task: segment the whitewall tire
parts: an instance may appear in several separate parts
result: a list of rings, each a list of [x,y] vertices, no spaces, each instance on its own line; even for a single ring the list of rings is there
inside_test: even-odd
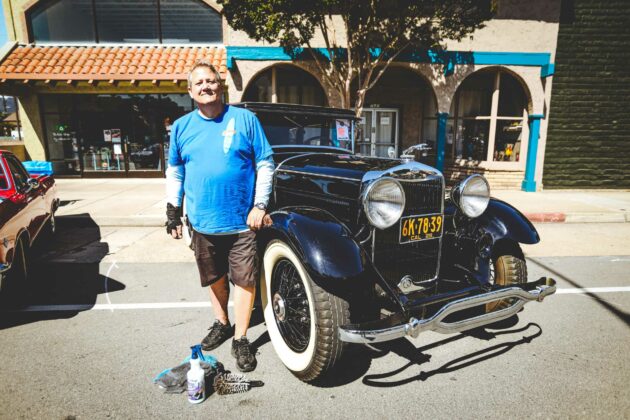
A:
[[[349,322],[349,308],[347,302],[341,298],[325,291],[313,282],[299,259],[287,244],[280,241],[272,241],[265,249],[261,282],[261,297],[264,316],[270,338],[275,351],[285,366],[300,379],[307,382],[319,378],[332,368],[342,355],[345,344],[338,337],[338,327]]]

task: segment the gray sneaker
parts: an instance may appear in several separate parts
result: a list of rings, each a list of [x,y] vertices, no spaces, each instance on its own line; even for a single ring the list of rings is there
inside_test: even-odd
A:
[[[239,340],[233,340],[231,352],[232,356],[236,358],[236,364],[238,369],[242,372],[248,372],[252,371],[256,368],[257,362],[255,357],[255,353],[250,344],[246,336],[242,336]]]
[[[227,325],[223,324],[218,320],[216,320],[213,325],[209,328],[209,332],[207,336],[201,341],[202,349],[207,351],[212,350],[218,347],[225,341],[233,335],[233,329],[228,323]]]

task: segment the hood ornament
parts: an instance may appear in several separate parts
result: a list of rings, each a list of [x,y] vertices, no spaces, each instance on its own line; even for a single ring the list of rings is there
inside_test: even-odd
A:
[[[404,150],[400,158],[403,163],[407,163],[411,162],[415,160],[415,152],[418,151],[420,152],[422,157],[427,157],[429,152],[432,148],[426,143],[420,143],[412,146]]]

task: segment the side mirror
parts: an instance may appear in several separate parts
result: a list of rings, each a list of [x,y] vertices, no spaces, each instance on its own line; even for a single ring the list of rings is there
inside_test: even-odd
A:
[[[32,189],[36,189],[40,187],[40,183],[37,179],[33,178],[29,178],[27,181],[27,184],[29,188],[29,190]]]

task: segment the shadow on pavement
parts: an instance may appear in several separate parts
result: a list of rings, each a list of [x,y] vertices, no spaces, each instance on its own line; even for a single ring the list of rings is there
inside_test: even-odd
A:
[[[630,327],[630,314],[619,309],[611,304],[606,300],[594,293],[587,291],[585,294],[593,299],[605,309],[626,324],[626,326]],[[583,289],[584,286],[553,269],[553,268],[534,258],[528,258],[539,266],[552,274],[558,279],[562,279],[576,288]]]
[[[0,330],[43,320],[71,318],[80,312],[91,309],[94,305],[99,294],[117,291],[126,288],[123,284],[100,273],[100,261],[110,252],[107,242],[101,242],[101,234],[99,226],[89,217],[83,217],[79,227],[64,223],[62,217],[58,217],[58,229],[53,238],[40,237],[30,252],[28,284],[21,288],[18,296],[10,302],[4,304],[0,311]]]
[[[461,334],[421,347],[417,348],[408,340],[404,338],[381,344],[375,346],[385,354],[392,352],[408,360],[408,363],[390,372],[368,375],[364,376],[362,382],[366,385],[376,387],[394,387],[417,381],[425,381],[435,375],[449,373],[501,355],[520,345],[529,343],[543,333],[539,324],[529,323],[523,327],[495,332],[486,331],[488,327]],[[406,378],[395,380],[387,380],[415,366],[419,366],[431,360],[431,355],[423,353],[431,349],[445,345],[466,337],[473,337],[487,341],[502,335],[514,334],[527,331],[533,328],[536,331],[519,339],[502,343],[461,356],[450,361],[435,369],[425,371],[421,370],[420,373]],[[504,328],[508,325],[513,326],[515,316],[502,323],[493,324],[492,328]]]
[[[363,384],[379,387],[395,386],[418,380],[425,380],[429,377],[439,373],[447,373],[499,355],[508,351],[515,346],[532,340],[542,334],[540,327],[531,323],[521,329],[505,330],[514,327],[518,322],[518,316],[514,315],[508,319],[458,334],[425,346],[417,348],[406,338],[370,345],[349,345],[333,375],[328,375],[312,383],[315,386],[325,388],[337,387],[351,383],[363,377]],[[532,335],[511,343],[503,343],[463,357],[455,360],[433,371],[424,372],[412,378],[394,382],[380,382],[379,380],[394,376],[415,365],[420,365],[430,361],[431,356],[423,352],[442,346],[467,337],[488,341],[502,335],[517,333],[526,330],[533,326],[537,327],[539,331]],[[376,375],[366,375],[370,368],[372,360],[388,355],[389,353],[393,353],[409,361],[409,363],[394,371]],[[502,329],[506,331],[494,332],[486,329]],[[258,339],[262,340],[265,335],[268,342],[269,338],[266,333]],[[466,358],[470,358],[473,360],[464,363]],[[259,346],[267,342],[263,341]]]

